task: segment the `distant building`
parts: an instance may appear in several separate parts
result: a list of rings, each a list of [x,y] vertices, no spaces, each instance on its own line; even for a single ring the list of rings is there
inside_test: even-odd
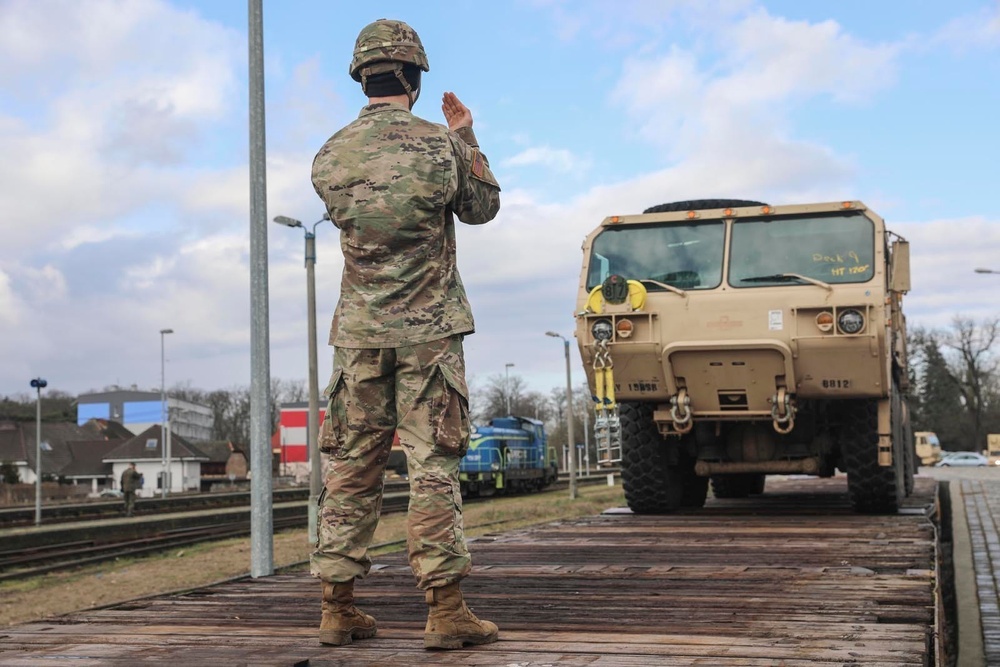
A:
[[[83,394],[77,397],[77,423],[81,425],[91,419],[113,420],[122,424],[133,434],[137,435],[150,427],[163,421],[163,413],[160,393],[131,390],[114,390],[106,392]],[[193,442],[211,440],[215,416],[209,407],[168,396],[169,422],[172,433]]]
[[[279,460],[281,464],[308,462],[307,440],[308,402],[293,402],[280,404],[280,418],[276,438],[272,438],[272,442],[277,441],[277,452],[280,456]],[[321,424],[325,416],[325,405],[320,405],[319,410],[318,424]]]
[[[249,466],[246,454],[240,448],[229,441],[198,442],[197,448],[206,454],[208,461],[201,464],[201,490],[210,491],[214,485],[224,485],[245,482],[248,477]]]
[[[297,483],[309,482],[310,468],[307,444],[308,402],[281,403],[278,428],[272,436],[272,454],[277,464],[280,475],[293,477]],[[321,403],[319,409],[318,424],[322,424],[325,414],[325,404]]]
[[[133,462],[137,464],[136,469],[143,477],[143,485],[137,494],[141,497],[151,497],[163,488],[163,472],[164,454],[161,439],[162,430],[159,424],[154,424],[141,433],[126,441],[105,455],[103,462],[112,465],[116,489],[122,473]],[[183,491],[199,491],[201,484],[201,465],[209,461],[209,457],[194,444],[175,433],[171,438],[170,449],[170,492],[175,493]]]
[[[41,427],[41,439],[36,439],[36,422],[0,422],[0,461],[16,466],[21,483],[34,484],[36,480],[36,449],[40,447],[43,478],[61,479],[75,485],[87,485],[95,494],[100,488],[110,487],[113,473],[111,464],[103,461],[103,456],[126,441],[121,435],[128,432],[119,423],[91,421],[82,426],[71,423],[58,423],[42,422]]]

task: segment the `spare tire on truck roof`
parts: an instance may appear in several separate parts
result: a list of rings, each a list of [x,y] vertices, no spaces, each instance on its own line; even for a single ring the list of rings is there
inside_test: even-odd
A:
[[[722,208],[732,208],[750,206],[763,206],[767,203],[752,200],[730,199],[702,199],[700,200],[688,200],[661,204],[656,206],[650,207],[643,211],[643,214]]]

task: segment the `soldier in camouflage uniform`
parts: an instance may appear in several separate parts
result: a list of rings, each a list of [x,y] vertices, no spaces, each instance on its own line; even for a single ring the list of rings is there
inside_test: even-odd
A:
[[[358,36],[350,71],[369,99],[358,118],[326,141],[313,162],[312,181],[340,235],[345,265],[329,343],[335,347],[333,374],[326,391],[329,402],[319,436],[319,448],[328,455],[325,489],[321,497],[319,543],[312,557],[312,572],[324,582],[320,642],[337,646],[376,634],[376,621],[353,606],[353,580],[366,575],[372,563],[367,554],[381,511],[384,472],[395,432],[407,455],[410,480],[408,543],[410,566],[430,608],[424,639],[426,648],[451,648],[496,641],[497,625],[477,619],[464,603],[458,583],[472,570],[464,535],[457,469],[468,445],[470,430],[462,339],[475,330],[471,310],[456,265],[455,218],[472,225],[492,221],[499,209],[499,188],[472,130],[472,115],[453,93],[445,93],[442,104],[447,128],[412,115],[411,110],[419,94],[421,71],[430,71],[419,36],[406,23],[383,19],[366,26]]]
[[[120,479],[120,484],[124,500],[124,511],[126,516],[131,517],[134,511],[136,493],[141,484],[141,474],[137,472],[135,463],[133,461],[123,472]]]

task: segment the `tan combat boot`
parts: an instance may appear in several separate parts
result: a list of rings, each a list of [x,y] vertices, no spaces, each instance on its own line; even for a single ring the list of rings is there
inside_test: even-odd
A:
[[[354,599],[354,580],[348,582],[336,583],[322,582],[323,590],[322,615],[318,641],[324,644],[337,646],[351,644],[353,639],[361,639],[373,637],[378,629],[374,618],[364,613],[353,605]]]
[[[446,586],[428,589],[426,593],[426,600],[429,607],[429,612],[425,632],[425,649],[458,649],[467,644],[479,645],[495,642],[498,638],[498,627],[492,622],[479,620],[466,605],[459,587],[459,582],[455,582]]]

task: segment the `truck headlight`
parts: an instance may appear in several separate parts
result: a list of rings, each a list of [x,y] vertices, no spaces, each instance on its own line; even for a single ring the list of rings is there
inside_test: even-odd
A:
[[[865,319],[861,312],[855,309],[845,309],[839,312],[837,321],[839,330],[845,334],[851,335],[859,333],[864,329]]]
[[[594,322],[591,329],[592,336],[598,341],[602,341],[611,340],[613,329],[611,321],[606,319],[601,319]]]

